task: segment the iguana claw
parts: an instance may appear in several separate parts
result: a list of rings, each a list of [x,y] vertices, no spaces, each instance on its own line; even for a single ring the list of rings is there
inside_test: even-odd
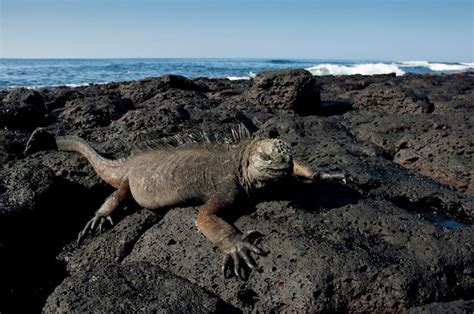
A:
[[[102,232],[102,228],[105,221],[108,221],[113,227],[113,221],[111,217],[109,216],[104,216],[96,215],[90,220],[89,220],[83,230],[79,233],[77,241],[78,244],[83,240],[87,233],[91,233],[95,231],[96,229],[99,234],[103,233]]]
[[[243,234],[236,234],[233,238],[228,240],[229,242],[230,240],[229,247],[225,252],[222,270],[225,278],[228,278],[227,274],[227,270],[231,265],[230,261],[232,260],[234,267],[233,271],[235,276],[243,280],[245,279],[245,272],[242,266],[242,260],[249,269],[254,269],[257,265],[250,254],[250,252],[260,255],[265,255],[265,252],[256,246],[250,243],[248,239],[251,235],[258,233],[259,232],[251,230]]]

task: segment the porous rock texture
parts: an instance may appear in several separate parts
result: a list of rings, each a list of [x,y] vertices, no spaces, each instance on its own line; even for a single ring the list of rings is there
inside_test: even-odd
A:
[[[43,123],[44,121],[46,109],[42,95],[35,91],[23,88],[13,90],[2,99],[0,107],[0,127],[6,127],[16,129],[26,129],[29,127],[34,127]]]
[[[250,81],[199,78],[194,80],[171,75],[137,81],[33,91],[19,90],[4,93],[0,109],[0,161],[0,311],[95,312],[253,312],[286,311],[290,312],[359,311],[430,313],[471,311],[474,292],[473,161],[473,75],[424,76],[408,75],[313,77],[303,71],[284,71],[262,74]],[[258,230],[264,235],[254,240],[268,255],[256,258],[259,268],[249,273],[247,280],[224,279],[220,270],[222,257],[197,231],[194,223],[199,204],[158,211],[143,209],[131,202],[114,216],[115,226],[79,245],[75,241],[77,234],[113,189],[99,179],[80,154],[52,151],[44,134],[57,132],[82,136],[110,159],[125,157],[143,140],[160,138],[191,131],[225,132],[241,123],[251,131],[264,136],[282,138],[294,148],[296,157],[318,171],[347,173],[348,182],[302,182],[291,178],[265,188],[222,215],[241,230]],[[11,108],[18,108],[13,124],[4,118]],[[29,112],[20,108],[26,105],[42,109]]]
[[[315,112],[318,108],[320,104],[320,95],[319,90],[312,75],[308,71],[302,70],[286,70],[282,71],[267,72],[256,76],[252,86],[248,91],[246,96],[249,101],[257,105],[261,105],[276,109],[289,109],[301,114],[310,114]]]
[[[115,312],[196,313],[237,312],[237,310],[202,288],[163,270],[158,266],[142,262],[137,264],[132,263],[125,266],[112,264],[92,270],[79,271],[75,276],[67,278],[63,282],[50,297],[44,309],[45,314],[57,312],[66,313],[77,312],[75,313],[95,312],[106,313]]]

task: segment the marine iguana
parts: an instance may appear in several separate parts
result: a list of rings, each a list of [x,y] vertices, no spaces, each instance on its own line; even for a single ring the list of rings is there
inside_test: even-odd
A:
[[[269,182],[291,175],[314,180],[314,175],[310,168],[294,160],[292,148],[282,140],[252,138],[244,126],[232,130],[232,139],[213,140],[203,133],[199,136],[204,143],[196,141],[196,136],[191,135],[186,137],[178,136],[174,138],[177,145],[165,145],[152,149],[148,149],[124,159],[113,160],[107,159],[100,155],[84,140],[75,136],[66,136],[56,137],[56,144],[59,150],[80,152],[88,160],[99,177],[117,189],[105,201],[78,236],[78,243],[89,232],[96,230],[100,232],[105,221],[113,225],[111,215],[127,198],[133,198],[140,206],[150,209],[156,209],[178,205],[191,200],[198,200],[204,203],[197,216],[196,222],[197,228],[206,238],[224,254],[223,273],[227,278],[227,270],[233,260],[235,276],[242,278],[242,262],[251,269],[257,266],[250,253],[264,255],[263,251],[249,241],[249,236],[257,231],[241,233],[217,215],[233,204],[239,195],[246,195]],[[340,178],[340,175],[322,175],[323,178]]]

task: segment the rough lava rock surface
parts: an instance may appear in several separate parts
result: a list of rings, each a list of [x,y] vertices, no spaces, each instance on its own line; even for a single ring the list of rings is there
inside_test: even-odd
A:
[[[22,89],[1,93],[0,134],[0,312],[81,312],[85,311],[114,312],[158,311],[173,312],[254,312],[287,311],[292,312],[359,311],[429,313],[444,312],[472,312],[474,289],[474,226],[473,143],[474,77],[469,75],[419,76],[405,75],[313,77],[306,71],[264,72],[251,81],[200,78],[194,80],[172,75],[135,81],[69,88],[64,87],[34,91]],[[220,271],[222,256],[197,232],[194,222],[199,206],[179,207],[153,212],[131,202],[114,217],[115,226],[79,245],[75,241],[77,234],[112,190],[96,176],[88,163],[78,154],[50,150],[46,133],[64,132],[84,137],[100,152],[111,158],[125,157],[143,140],[167,137],[178,133],[200,130],[224,132],[241,123],[260,135],[285,139],[294,148],[296,156],[317,171],[340,171],[348,174],[349,182],[300,182],[291,178],[262,190],[236,207],[238,211],[224,213],[225,218],[241,230],[259,230],[264,236],[254,240],[269,254],[256,258],[259,268],[249,274],[248,280],[224,279]]]
[[[0,127],[16,128],[25,130],[33,128],[42,124],[44,121],[46,109],[43,96],[36,91],[23,88],[14,89],[3,98],[0,104]]]
[[[239,311],[203,289],[165,271],[158,266],[142,262],[123,265],[116,265],[112,264],[92,270],[81,271],[74,276],[66,279],[54,292],[48,299],[44,309],[44,313],[96,312],[106,313],[115,312],[142,312],[173,313],[196,313],[237,312]]]
[[[301,114],[310,114],[315,112],[319,109],[320,101],[320,95],[319,90],[312,75],[308,71],[302,70],[287,70],[283,71],[266,72],[257,75],[252,86],[247,93],[247,97],[249,101],[257,105],[261,105],[270,107],[274,109],[290,109]]]

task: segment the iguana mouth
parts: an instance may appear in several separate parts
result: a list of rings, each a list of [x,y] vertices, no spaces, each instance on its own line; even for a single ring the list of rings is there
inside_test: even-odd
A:
[[[291,172],[291,168],[292,168],[289,164],[286,164],[282,165],[271,165],[267,167],[269,169],[273,171],[286,171]]]
[[[277,180],[280,178],[291,175],[293,169],[292,164],[282,164],[278,165],[268,165],[265,170],[262,170],[267,173],[268,177],[268,180],[272,181]]]

